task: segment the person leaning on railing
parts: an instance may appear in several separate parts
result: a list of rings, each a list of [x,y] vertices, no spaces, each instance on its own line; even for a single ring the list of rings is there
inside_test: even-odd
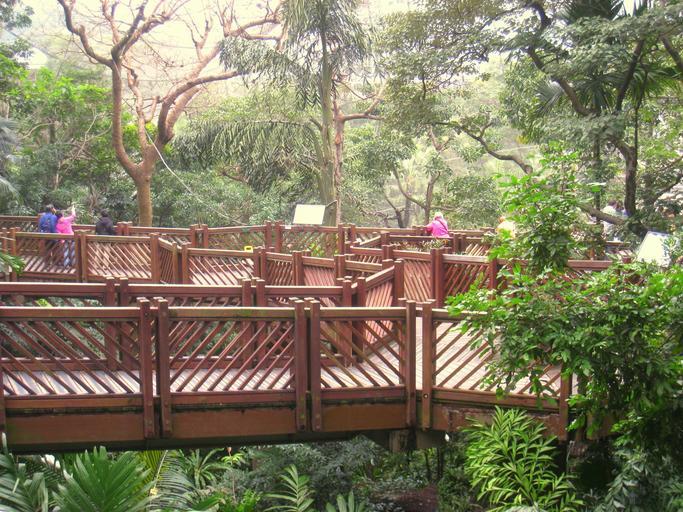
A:
[[[424,227],[425,232],[430,235],[434,237],[439,238],[449,237],[449,233],[448,226],[447,222],[441,212],[436,212],[433,219],[431,223]]]

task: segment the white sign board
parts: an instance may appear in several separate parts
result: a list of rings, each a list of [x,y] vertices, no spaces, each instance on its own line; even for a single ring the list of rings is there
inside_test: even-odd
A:
[[[670,236],[668,234],[656,232],[648,232],[639,247],[636,254],[636,260],[650,263],[654,263],[663,266],[668,266],[670,263],[670,257],[669,252],[666,247],[666,243]]]
[[[325,210],[325,205],[305,204],[300,204],[296,206],[293,222],[293,224],[318,225],[322,225],[324,220]]]

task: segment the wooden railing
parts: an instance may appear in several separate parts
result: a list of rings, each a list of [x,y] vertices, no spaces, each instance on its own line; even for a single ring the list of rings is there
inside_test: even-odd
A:
[[[242,419],[221,423],[220,437],[255,435],[413,428],[452,430],[466,423],[465,413],[489,414],[495,404],[519,406],[541,414],[556,435],[566,439],[570,382],[561,380],[559,368],[547,368],[545,380],[550,391],[541,406],[524,381],[499,401],[488,377],[487,363],[495,356],[486,343],[477,344],[478,333],[461,332],[459,320],[425,303],[420,312],[410,300],[401,307],[321,307],[319,300],[297,300],[285,307],[177,307],[165,298],[142,298],[158,291],[153,285],[130,284],[125,292],[132,305],[116,307],[1,307],[0,317],[0,428],[8,427],[10,446],[22,450],[50,444],[120,443],[158,439],[199,442],[218,437],[214,419],[242,408]],[[108,284],[50,284],[55,297],[67,289],[107,301],[113,286]],[[209,291],[172,285],[164,293],[167,298],[182,289],[183,300],[196,293],[206,300]],[[366,292],[384,286],[390,268],[366,285]],[[65,429],[64,419],[72,416],[82,422],[78,428]],[[388,301],[386,290],[377,295]]]

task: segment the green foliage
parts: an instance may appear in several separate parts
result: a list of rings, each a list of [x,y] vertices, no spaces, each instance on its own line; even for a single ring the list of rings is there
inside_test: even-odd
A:
[[[115,458],[110,457],[103,447],[83,454],[75,461],[72,474],[65,475],[65,482],[56,498],[62,512],[130,512],[143,511],[152,500],[150,495],[151,483],[146,483],[146,472],[139,467],[134,453],[124,453]]]
[[[217,456],[225,450],[219,449],[214,449],[205,453],[201,450],[193,450],[186,456],[181,458],[181,464],[186,474],[190,479],[196,489],[201,489],[215,483],[218,479],[220,475],[232,467],[233,463],[230,461],[225,461]]]
[[[48,512],[50,504],[50,491],[45,476],[42,472],[29,473],[25,463],[19,462],[7,449],[6,437],[3,432],[2,437],[3,450],[0,456],[0,507],[3,511],[14,512]]]
[[[516,269],[508,275],[508,286],[502,292],[492,295],[485,291],[472,291],[462,296],[449,299],[451,313],[456,315],[468,310],[486,314],[466,316],[467,328],[482,329],[487,341],[498,354],[491,366],[501,392],[511,389],[523,378],[530,378],[532,391],[541,395],[547,391],[543,376],[545,366],[561,366],[565,376],[574,375],[580,380],[579,393],[572,396],[571,401],[576,417],[573,428],[585,426],[589,417],[591,431],[602,427],[605,420],[615,422],[613,430],[622,435],[621,443],[678,455],[674,458],[682,461],[683,434],[678,426],[683,418],[683,381],[681,377],[683,366],[683,268],[677,266],[667,271],[661,271],[643,264],[615,265],[604,271],[575,277],[568,280],[546,274],[531,277]]]
[[[528,260],[528,269],[533,272],[541,272],[547,269],[560,270],[565,268],[570,258],[579,254],[581,247],[575,232],[584,230],[579,213],[578,189],[573,175],[569,172],[556,172],[551,174],[542,176],[530,174],[517,178],[513,176],[501,186],[508,188],[503,195],[504,205],[509,218],[515,225],[516,236],[512,237],[507,233],[502,235],[496,248],[490,252],[490,257],[498,257]],[[545,167],[561,168],[570,167],[575,162],[576,154],[571,153],[567,155],[559,154],[547,158],[543,162]]]
[[[353,493],[351,490],[347,497],[341,495],[337,495],[336,506],[327,502],[325,509],[325,512],[366,512],[367,510],[365,506],[362,502],[357,502]]]
[[[281,477],[283,488],[282,492],[268,494],[268,497],[281,503],[271,507],[267,510],[277,512],[313,512],[313,492],[309,486],[310,478],[304,475],[300,475],[296,466],[289,466]]]
[[[582,503],[576,496],[571,481],[564,475],[557,475],[554,461],[553,437],[544,437],[544,427],[520,410],[510,410],[506,411],[496,408],[491,425],[477,423],[470,431],[465,470],[478,492],[479,499],[484,499],[492,506],[489,510],[501,512],[513,505],[535,507],[548,511],[568,512],[580,510]]]
[[[4,271],[8,269],[18,274],[22,273],[25,266],[25,262],[19,257],[13,256],[4,252],[0,251],[0,271]]]
[[[676,470],[677,465],[668,456],[660,457],[653,457],[642,451],[622,450],[616,454],[620,467],[616,476],[610,485],[606,494],[599,505],[595,508],[596,512],[637,512],[649,510],[660,510],[664,512],[677,512],[683,507],[683,474]]]

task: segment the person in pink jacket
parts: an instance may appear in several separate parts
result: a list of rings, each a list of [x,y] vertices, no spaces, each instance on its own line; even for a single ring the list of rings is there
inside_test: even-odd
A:
[[[58,218],[56,228],[57,233],[64,235],[72,235],[74,234],[72,225],[76,217],[75,207],[72,206],[70,215],[64,215],[67,213],[62,211],[61,214],[57,214]],[[69,266],[74,259],[74,244],[73,240],[65,238],[60,241],[63,245],[64,258],[63,263],[64,266]]]
[[[433,236],[438,238],[445,237],[449,237],[448,225],[446,221],[441,212],[436,212],[432,222],[429,225],[425,226],[425,231]]]

